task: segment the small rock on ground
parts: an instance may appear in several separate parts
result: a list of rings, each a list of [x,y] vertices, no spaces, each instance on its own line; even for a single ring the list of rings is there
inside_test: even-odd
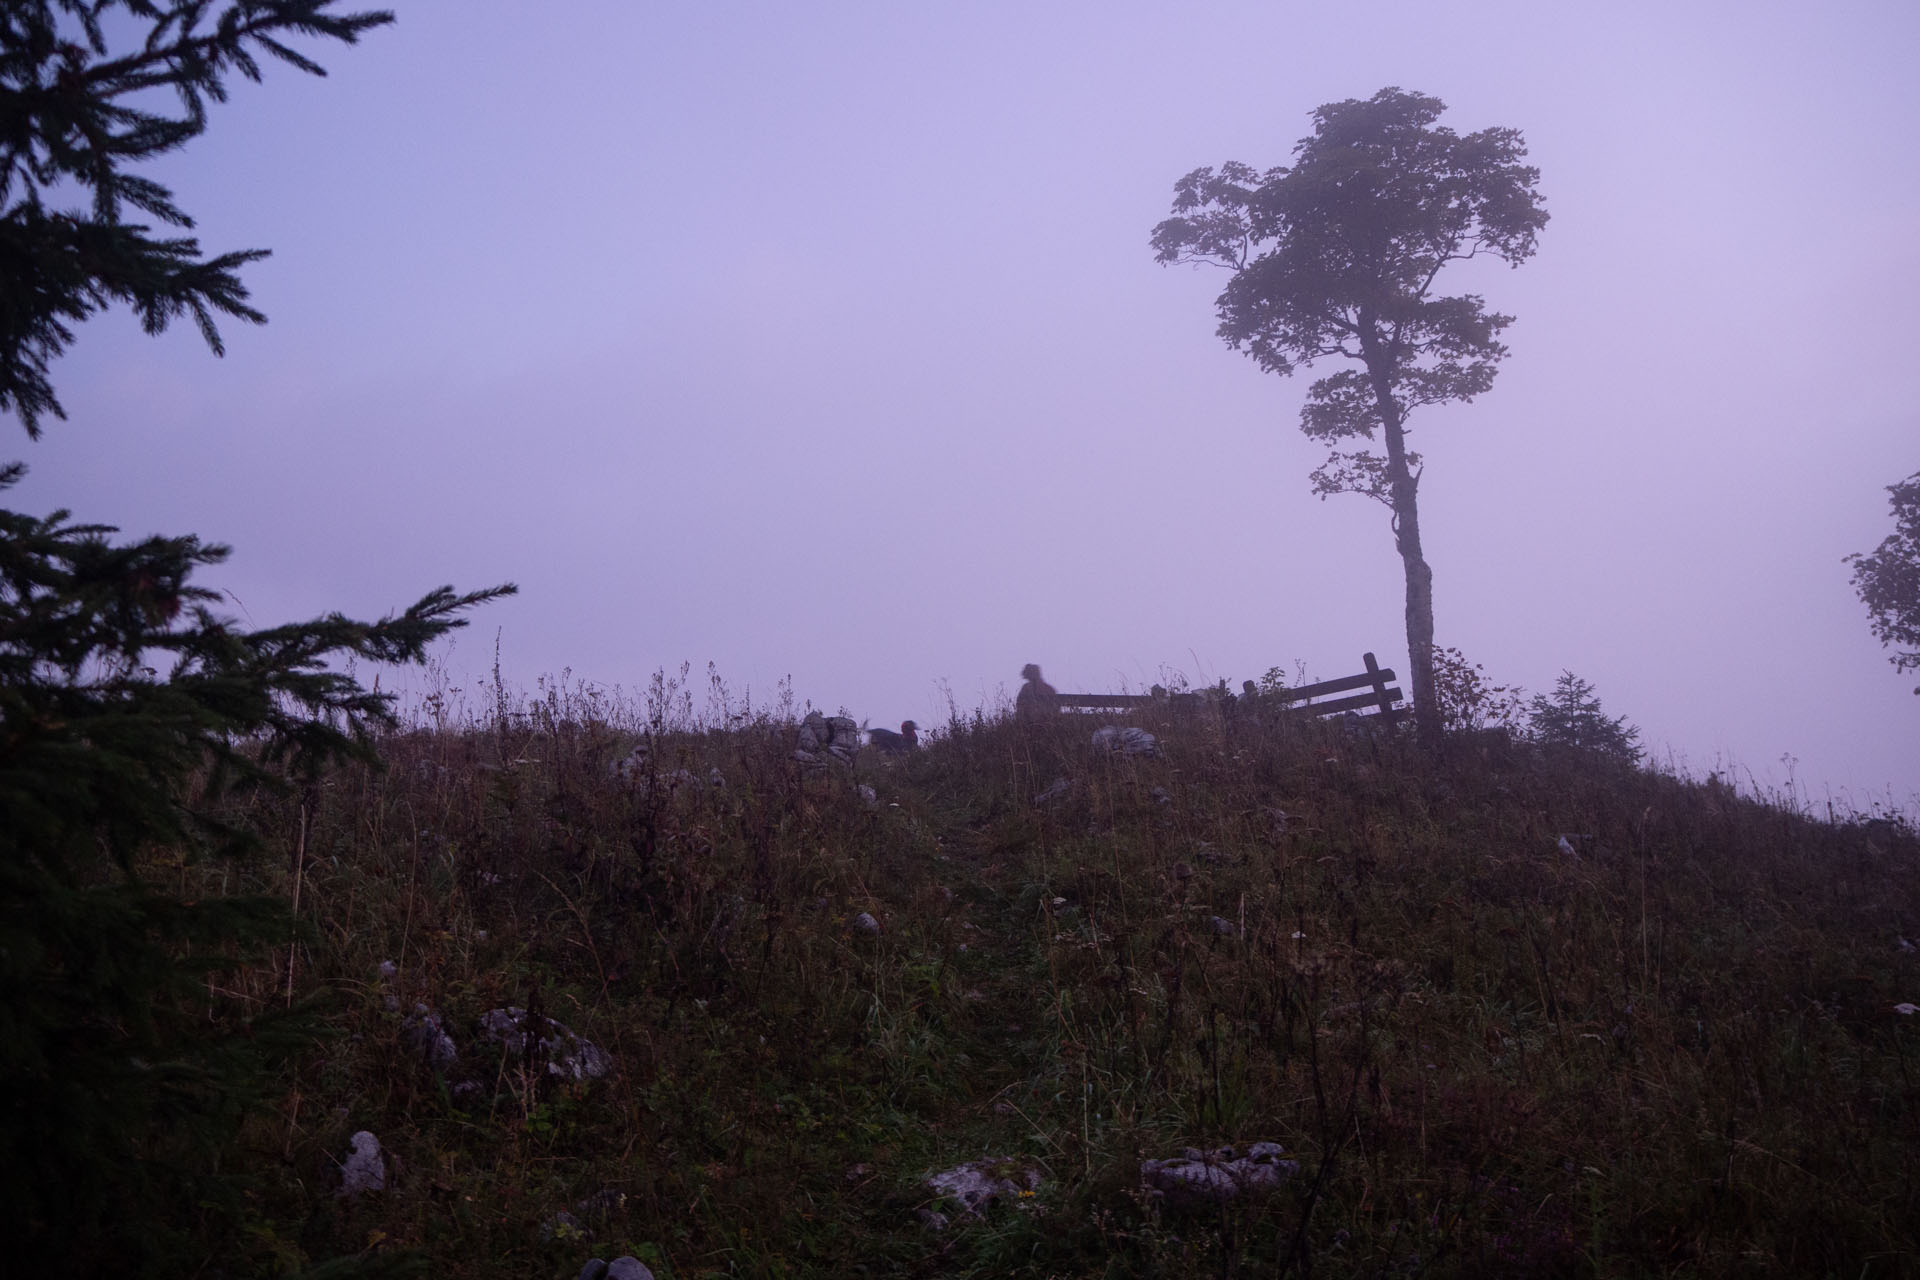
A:
[[[371,1132],[362,1130],[352,1135],[350,1153],[342,1163],[342,1186],[336,1194],[345,1197],[355,1197],[364,1193],[384,1191],[386,1184],[386,1164],[379,1140]]]
[[[1264,1142],[1252,1144],[1242,1156],[1231,1146],[1209,1151],[1187,1148],[1179,1158],[1142,1161],[1140,1182],[1154,1195],[1174,1207],[1192,1207],[1223,1204],[1233,1200],[1257,1198],[1269,1194],[1300,1169],[1297,1161],[1282,1159],[1283,1149],[1278,1143]]]
[[[510,1007],[490,1011],[480,1020],[484,1039],[500,1044],[512,1055],[528,1053],[528,1040],[530,1033],[547,1060],[547,1072],[553,1076],[579,1081],[606,1075],[613,1065],[610,1056],[598,1046],[578,1036],[563,1024],[550,1018],[529,1015],[525,1009]]]
[[[597,1258],[589,1259],[578,1275],[578,1280],[655,1280],[652,1271],[632,1255],[625,1255],[610,1262]]]
[[[1046,806],[1062,799],[1070,792],[1072,784],[1070,779],[1064,776],[1055,779],[1049,786],[1033,796],[1033,803],[1037,806]]]
[[[995,1200],[1016,1198],[1023,1193],[1030,1194],[1040,1186],[1041,1178],[1038,1170],[1011,1159],[987,1159],[967,1163],[927,1176],[924,1184],[931,1193],[952,1202],[968,1216],[979,1217]],[[921,1221],[931,1230],[940,1230],[947,1224],[948,1215],[926,1208],[920,1215]]]
[[[1105,726],[1095,731],[1091,740],[1094,747],[1127,755],[1154,756],[1158,754],[1157,741],[1154,735],[1147,731],[1134,726]]]
[[[414,1012],[402,1026],[401,1042],[431,1070],[444,1072],[451,1070],[458,1060],[458,1052],[454,1041],[446,1030],[440,1015],[425,1004],[416,1004]]]
[[[539,1238],[542,1243],[549,1243],[556,1239],[578,1239],[591,1237],[573,1213],[561,1210],[544,1221],[540,1227]]]

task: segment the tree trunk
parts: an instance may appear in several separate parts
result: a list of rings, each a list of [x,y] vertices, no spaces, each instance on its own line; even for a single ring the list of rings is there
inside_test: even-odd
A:
[[[1417,505],[1417,478],[1411,474],[1407,464],[1402,411],[1392,393],[1390,354],[1381,352],[1369,325],[1363,335],[1363,348],[1370,353],[1366,362],[1383,426],[1396,545],[1402,560],[1405,580],[1405,621],[1414,719],[1419,740],[1429,746],[1438,745],[1443,733],[1441,713],[1435,699],[1432,570],[1423,557]]]
[[[1420,552],[1417,513],[1409,484],[1409,497],[1404,509],[1396,499],[1399,545],[1405,576],[1405,618],[1415,722],[1420,740],[1427,745],[1438,745],[1443,733],[1441,713],[1435,698],[1434,661],[1434,631],[1432,593],[1432,571]]]

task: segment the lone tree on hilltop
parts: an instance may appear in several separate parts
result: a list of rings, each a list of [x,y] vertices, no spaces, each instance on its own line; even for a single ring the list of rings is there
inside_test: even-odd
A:
[[[212,611],[220,595],[189,580],[228,552],[191,536],[116,542],[113,527],[0,512],[0,1145],[0,1199],[11,1211],[4,1271],[64,1277],[250,1273],[264,1263],[234,1251],[249,1209],[225,1153],[253,1105],[273,1086],[275,1064],[312,1044],[312,1014],[294,999],[292,959],[272,973],[282,1008],[234,995],[235,972],[261,982],[266,949],[296,935],[288,905],[274,894],[189,893],[193,866],[242,857],[263,842],[247,792],[311,784],[341,759],[376,760],[376,733],[393,724],[392,695],[361,687],[352,663],[415,663],[475,605],[514,590],[510,585],[462,595],[444,587],[377,623],[332,616],[251,631]],[[12,409],[32,438],[43,416],[64,417],[46,374],[82,319],[118,301],[132,305],[150,332],[189,313],[218,352],[215,312],[258,322],[236,270],[263,250],[204,257],[192,237],[154,238],[131,210],[180,229],[193,225],[165,188],[128,169],[197,137],[230,72],[258,80],[262,55],[320,72],[288,39],[354,40],[388,13],[333,14],[334,0],[200,0],[0,0],[0,411]],[[0,465],[0,491],[17,482],[23,466]],[[86,192],[89,208],[49,206]],[[159,110],[169,89],[178,113]]]
[[[1220,337],[1270,371],[1284,376],[1328,356],[1356,363],[1312,384],[1301,417],[1303,432],[1335,447],[1311,478],[1319,496],[1355,491],[1388,505],[1406,582],[1406,626],[1416,723],[1424,740],[1436,740],[1443,731],[1434,685],[1432,574],[1422,550],[1417,501],[1422,462],[1407,446],[1409,413],[1419,406],[1470,400],[1489,389],[1506,348],[1497,339],[1513,318],[1489,312],[1478,295],[1437,296],[1436,279],[1446,264],[1488,254],[1516,266],[1532,255],[1546,216],[1519,131],[1498,127],[1463,136],[1434,123],[1446,108],[1438,99],[1387,87],[1369,99],[1326,104],[1314,111],[1315,133],[1296,145],[1294,165],[1261,172],[1238,162],[1192,171],[1176,183],[1172,216],[1153,229],[1152,244],[1160,263],[1205,262],[1234,272],[1217,301]],[[1340,448],[1356,437],[1384,448]]]
[[[1853,566],[1853,585],[1870,612],[1874,634],[1885,646],[1906,645],[1905,651],[1896,651],[1889,659],[1900,672],[1920,667],[1920,471],[1888,489],[1896,529],[1871,553],[1850,555],[1845,561]]]

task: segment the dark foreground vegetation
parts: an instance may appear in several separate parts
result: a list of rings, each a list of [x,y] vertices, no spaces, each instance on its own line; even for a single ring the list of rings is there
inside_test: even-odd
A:
[[[280,1274],[328,1257],[424,1255],[437,1277],[573,1276],[589,1256],[638,1255],[659,1276],[1729,1275],[1890,1276],[1920,1273],[1920,1018],[1897,1008],[1920,997],[1920,844],[1901,819],[1829,821],[1670,776],[1483,735],[1442,755],[1337,725],[1198,715],[1159,725],[1161,758],[1093,754],[1082,719],[1034,730],[976,714],[901,761],[863,754],[853,771],[794,762],[792,720],[719,712],[707,726],[615,706],[557,689],[525,710],[387,736],[379,769],[356,764],[233,814],[279,848],[242,868],[151,853],[145,873],[185,895],[268,893],[296,903],[306,940],[214,977],[200,1015],[238,1026],[319,995],[328,1038],[289,1064],[221,1161],[245,1190],[236,1236],[199,1241],[198,1274]],[[1259,1140],[1282,1143],[1300,1170],[1270,1198],[1181,1210],[1141,1190],[1142,1159]],[[608,1051],[610,1073],[575,1083],[479,1040],[482,1015],[509,1005],[548,1014]],[[925,1188],[928,1173],[983,1158],[1038,1171],[1040,1185],[970,1218]],[[339,1162],[364,1129],[394,1158],[385,1191],[341,1198]],[[461,1057],[438,1068],[409,1022],[422,1004],[440,1016]]]
[[[1083,721],[1033,728],[959,715],[923,752],[802,766],[790,717],[696,716],[665,681],[643,712],[560,688],[532,706],[390,731],[386,700],[338,668],[414,661],[468,609],[509,589],[431,592],[399,617],[242,630],[185,580],[225,552],[184,537],[114,547],[105,528],[0,512],[0,1199],[0,1275],[571,1277],[589,1256],[637,1255],[659,1276],[1896,1275],[1920,1272],[1918,845],[1903,821],[1829,821],[1633,768],[1637,746],[1573,675],[1533,710],[1584,752],[1442,730],[1430,616],[1395,384],[1421,404],[1484,391],[1506,321],[1459,297],[1400,326],[1381,357],[1371,304],[1352,319],[1380,404],[1355,418],[1346,374],[1317,383],[1308,434],[1333,440],[1384,422],[1388,457],[1335,453],[1315,485],[1392,497],[1408,569],[1414,689],[1430,750],[1349,728],[1204,714],[1157,725],[1161,755],[1096,754]],[[166,188],[129,170],[193,140],[229,84],[272,59],[319,71],[291,42],[354,42],[392,15],[334,12],[334,0],[20,0],[0,15],[0,402],[32,435],[63,414],[48,375],[81,320],[124,301],[152,332],[190,314],[217,352],[216,317],[259,322],[238,273],[260,250],[204,254]],[[1283,1145],[1295,1171],[1269,1194],[1180,1206],[1142,1188],[1143,1160],[1257,1142]],[[1460,172],[1277,227],[1311,263],[1338,260],[1355,232],[1432,221],[1398,197],[1454,192]],[[1515,133],[1487,133],[1512,199],[1481,249],[1524,258],[1540,220]],[[1910,639],[1905,545],[1892,539],[1855,569],[1882,640]],[[1316,113],[1435,140],[1436,101],[1391,90]],[[482,1033],[557,1018],[594,1045],[594,1070],[556,1074],[524,1035],[517,1053]],[[1008,1186],[979,1216],[936,1198],[929,1173],[984,1160]],[[1275,372],[1323,348],[1281,325],[1241,333]],[[1180,217],[1160,251],[1214,257],[1222,241]],[[1425,281],[1463,246],[1454,232],[1398,276]],[[1179,213],[1242,197],[1196,174]],[[348,1149],[385,1149],[378,1178],[341,1169]]]

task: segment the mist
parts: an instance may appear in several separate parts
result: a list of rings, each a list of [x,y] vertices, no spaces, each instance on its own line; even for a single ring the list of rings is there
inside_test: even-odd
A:
[[[1439,642],[1534,692],[1572,669],[1640,728],[1656,762],[1850,809],[1912,808],[1920,794],[1920,699],[1871,634],[1842,559],[1889,533],[1885,488],[1920,467],[1914,367],[1920,224],[1920,12],[1895,4],[1622,6],[1576,15],[1516,4],[1211,5],[1174,18],[1146,4],[963,8],[569,5],[561,22],[507,4],[413,5],[354,50],[327,50],[324,80],[280,69],[234,93],[196,144],[157,166],[210,251],[271,247],[245,277],[269,325],[227,324],[221,361],[184,325],[155,341],[122,311],[87,324],[53,375],[71,418],[13,452],[32,466],[16,506],[233,543],[234,559],[208,578],[257,626],[329,612],[384,614],[440,584],[520,583],[442,657],[447,680],[471,689],[494,665],[519,689],[547,676],[639,690],[655,670],[712,664],[735,691],[923,725],[1008,695],[1028,661],[1063,691],[1244,680],[1272,668],[1345,676],[1368,650],[1405,673],[1401,573],[1384,509],[1355,496],[1316,500],[1305,477],[1325,453],[1296,426],[1309,377],[1271,378],[1213,334],[1221,272],[1157,266],[1146,241],[1182,173],[1228,160],[1283,165],[1317,106],[1395,85],[1443,98],[1450,127],[1521,129],[1553,220],[1521,270],[1462,268],[1449,285],[1517,318],[1492,392],[1412,419]]]

